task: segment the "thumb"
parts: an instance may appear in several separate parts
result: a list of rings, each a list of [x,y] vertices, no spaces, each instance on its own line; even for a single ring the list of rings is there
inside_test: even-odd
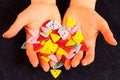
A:
[[[101,21],[101,24],[99,30],[102,34],[104,36],[105,42],[106,40],[109,44],[113,45],[117,45],[117,42],[114,37],[113,34],[110,29],[106,21],[104,19],[102,23]]]
[[[26,18],[21,15],[18,15],[18,16],[16,20],[13,24],[3,35],[4,38],[11,38],[15,36],[26,24],[26,20],[27,22]]]
[[[66,27],[68,25],[66,25],[68,17],[66,14],[65,15],[62,21],[62,26]]]

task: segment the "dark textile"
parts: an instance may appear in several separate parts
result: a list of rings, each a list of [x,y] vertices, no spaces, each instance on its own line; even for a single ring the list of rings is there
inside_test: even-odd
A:
[[[0,80],[54,80],[54,79],[50,73],[45,73],[40,67],[36,68],[33,68],[29,62],[25,52],[25,50],[21,50],[20,48],[23,43],[25,40],[25,34],[24,29],[21,30],[18,34],[18,35],[11,39],[3,39],[2,37],[2,33],[4,33],[10,26],[14,21],[19,13],[27,7],[30,3],[30,1],[26,0],[0,0]],[[78,67],[74,69],[72,68],[68,71],[65,70],[63,66],[61,69],[62,69],[62,73],[61,74],[56,80],[120,80],[120,21],[120,5],[119,7],[120,0],[98,0],[96,7],[96,11],[103,17],[106,19],[110,27],[110,28],[114,34],[115,37],[118,42],[118,45],[114,47],[107,44],[104,40],[101,34],[99,34],[97,41],[96,48],[96,52],[95,61],[90,65],[85,67],[81,66],[78,66]],[[67,8],[70,0],[57,0],[57,4],[61,13],[62,17]]]

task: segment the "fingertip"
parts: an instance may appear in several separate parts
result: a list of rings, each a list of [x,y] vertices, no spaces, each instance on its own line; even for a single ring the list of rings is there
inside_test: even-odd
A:
[[[71,64],[72,67],[75,68],[80,64],[80,61],[76,61],[75,63],[73,59],[73,62]]]
[[[32,66],[35,68],[38,67],[39,62],[37,61],[33,63],[32,62]]]
[[[86,66],[92,63],[93,61],[94,63],[94,57],[90,55],[91,56],[85,56],[85,58],[81,61],[83,62],[81,62],[83,66]]]
[[[71,70],[69,69],[72,67],[68,66],[64,68],[67,70]]]
[[[25,18],[22,16],[18,16],[16,20],[15,21],[6,32],[2,35],[4,39],[5,38],[11,38],[15,36],[15,34],[16,36],[18,32],[25,26],[27,22],[27,18]]]
[[[75,68],[79,65],[73,64],[72,63],[72,67]]]
[[[64,65],[66,70],[69,70],[71,67],[71,60],[66,59]]]
[[[117,42],[114,38],[113,40],[113,44],[112,45],[116,46],[117,44]]]
[[[110,30],[108,33],[104,34],[103,35],[107,43],[109,43],[111,45],[116,46],[117,45],[117,41],[116,41],[112,32]]]
[[[56,55],[56,57],[58,61],[59,62],[62,58],[62,56],[60,55]]]
[[[92,63],[93,61],[94,63],[95,55],[95,45],[93,46],[88,48],[88,49],[85,54],[85,57],[82,59],[81,64],[84,66],[86,66]]]
[[[34,57],[30,56],[32,57],[28,56],[29,58],[29,60],[33,67],[37,67],[39,63],[39,62],[36,56],[32,56]]]
[[[49,61],[51,67],[54,67],[56,64],[56,62],[55,62],[51,60],[50,59],[50,63]]]
[[[32,66],[36,68],[37,67],[38,67],[39,62],[36,58],[36,60],[34,60],[31,58],[32,59],[29,58],[30,63],[31,61]]]
[[[31,44],[26,43],[26,53],[29,59],[29,60],[33,67],[37,67],[39,63],[39,61],[36,53],[33,49],[33,45]]]
[[[81,59],[82,61],[83,55],[83,51],[79,51],[73,58],[71,64],[73,68],[77,67],[80,63]]]
[[[50,68],[49,64],[50,63],[46,62],[40,58],[39,59],[41,68],[46,72],[48,72]]]
[[[104,37],[105,41],[111,45],[116,46],[117,45],[117,41],[116,41],[112,32],[109,27],[108,23],[104,20],[102,20],[103,22],[102,21],[99,27],[99,31],[101,32]]]
[[[15,35],[15,33],[11,31],[8,31],[2,34],[3,39],[4,38],[10,38],[14,37],[17,33]]]
[[[88,62],[86,61],[82,61],[82,66],[87,66],[88,64]]]
[[[64,66],[66,70],[70,70],[71,66],[72,65],[64,65]]]
[[[47,72],[49,71],[49,68],[43,68],[44,71]]]
[[[45,72],[48,72],[50,68],[49,64],[45,62],[41,64],[40,65]]]
[[[3,33],[2,36],[4,38],[6,38],[5,33]]]
[[[110,38],[105,38],[106,42],[111,45],[116,46],[117,44],[117,42],[114,37],[108,37]]]
[[[2,34],[3,38],[11,38],[18,34],[18,33],[21,29],[16,28],[18,27],[13,27],[11,26],[9,30],[8,30]]]
[[[12,37],[11,34],[12,33],[6,32],[2,34],[2,37],[5,38],[11,38]]]

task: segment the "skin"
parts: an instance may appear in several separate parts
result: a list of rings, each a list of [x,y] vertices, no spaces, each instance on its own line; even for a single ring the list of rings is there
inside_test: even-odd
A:
[[[26,40],[28,40],[31,36],[29,32],[27,31],[32,30],[39,30],[41,25],[48,20],[54,20],[59,22],[60,23],[61,23],[61,19],[60,16],[59,11],[56,5],[56,1],[54,0],[49,0],[48,2],[43,0],[32,0],[30,5],[25,10],[19,14],[15,22],[11,26],[3,35],[4,38],[11,38],[13,37],[24,27],[26,31]],[[43,69],[45,72],[49,71],[50,66],[52,66],[54,66],[56,63],[52,61],[50,61],[50,64],[44,61],[38,57],[36,53],[33,49],[33,45],[28,43],[26,45],[26,53],[29,59],[29,60],[33,67],[37,67],[40,62],[40,65]],[[38,38],[37,36],[36,38]]]
[[[110,30],[106,21],[94,10],[96,0],[87,1],[89,0],[71,0],[71,1],[70,5],[65,14],[62,22],[63,26],[66,26],[66,22],[68,17],[72,17],[81,28],[82,31],[85,38],[86,46],[87,44],[88,49],[83,59],[83,51],[79,51],[77,55],[76,54],[72,60],[67,60],[67,58],[64,62],[64,65],[67,71],[68,70],[69,70],[71,66],[73,67],[77,67],[81,62],[84,66],[89,64],[94,61],[95,51],[95,45],[97,36],[99,33],[100,32],[102,33],[105,39],[109,44],[113,45],[117,45],[117,43],[113,36],[112,32]],[[54,0],[31,0],[31,3],[29,7],[19,14],[15,22],[11,26],[3,35],[4,38],[11,38],[13,37],[24,27],[26,31],[26,40],[30,38],[31,34],[27,31],[32,30],[39,30],[41,25],[48,20],[55,20],[61,23],[61,21],[60,14],[56,5],[56,1]],[[48,70],[49,72],[50,66],[54,66],[56,63],[52,61],[51,61],[48,63],[44,61],[39,57],[37,55],[33,48],[32,44],[28,44],[27,42],[26,47],[26,53],[30,61],[30,63],[34,66],[32,67],[37,67],[40,62],[40,65],[46,73]],[[57,55],[58,60],[60,61],[61,56],[59,56]],[[37,36],[36,38],[38,38]]]
[[[62,26],[66,26],[66,22],[69,16],[73,18],[73,21],[74,19],[79,27],[80,25],[83,35],[84,35],[86,44],[88,49],[85,53],[84,59],[83,56],[83,51],[79,51],[73,58],[74,59],[70,60],[66,59],[64,63],[64,65],[67,71],[68,70],[69,70],[71,66],[74,68],[78,66],[80,63],[84,66],[88,65],[94,61],[95,55],[95,51],[96,39],[99,33],[102,33],[103,37],[104,37],[105,41],[112,45],[117,45],[117,43],[114,37],[113,38],[113,34],[110,29],[106,21],[94,10],[95,6],[96,0],[89,0],[91,1],[85,0],[71,0],[71,3],[64,16],[62,24],[64,25]]]

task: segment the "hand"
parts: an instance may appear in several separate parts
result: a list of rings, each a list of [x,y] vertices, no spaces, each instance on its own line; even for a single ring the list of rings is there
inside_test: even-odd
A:
[[[9,38],[13,37],[24,27],[25,27],[26,33],[26,39],[28,40],[31,36],[29,32],[27,31],[32,30],[40,30],[40,26],[45,22],[49,20],[54,20],[60,22],[61,22],[60,15],[57,7],[56,4],[42,3],[38,2],[40,3],[31,3],[31,5],[29,7],[19,14],[16,20],[13,25],[9,28],[9,30],[4,33],[3,36],[5,38]],[[28,43],[26,45],[26,52],[29,59],[29,60],[34,67],[37,67],[38,63],[39,65],[39,60],[40,60],[40,63],[41,67],[45,70],[43,71],[48,71],[50,67],[51,64],[52,66],[56,64],[52,62],[50,62],[50,64],[40,59],[39,59],[38,58],[36,53],[33,49],[33,45]]]
[[[96,11],[90,8],[83,6],[70,6],[67,10],[64,16],[63,20],[62,24],[63,22],[63,26],[66,26],[66,22],[68,18],[69,17],[73,18],[73,21],[74,19],[79,27],[80,25],[80,27],[85,38],[85,41],[88,49],[85,54],[85,56],[83,59],[83,51],[79,51],[73,58],[74,59],[70,60],[66,59],[64,63],[65,68],[68,70],[69,70],[71,66],[73,67],[77,67],[80,63],[84,66],[85,66],[93,62],[94,61],[95,53],[95,49],[96,39],[100,31],[104,37],[105,41],[112,45],[117,45],[117,43],[113,36],[113,35],[106,21],[97,13],[96,12]]]

